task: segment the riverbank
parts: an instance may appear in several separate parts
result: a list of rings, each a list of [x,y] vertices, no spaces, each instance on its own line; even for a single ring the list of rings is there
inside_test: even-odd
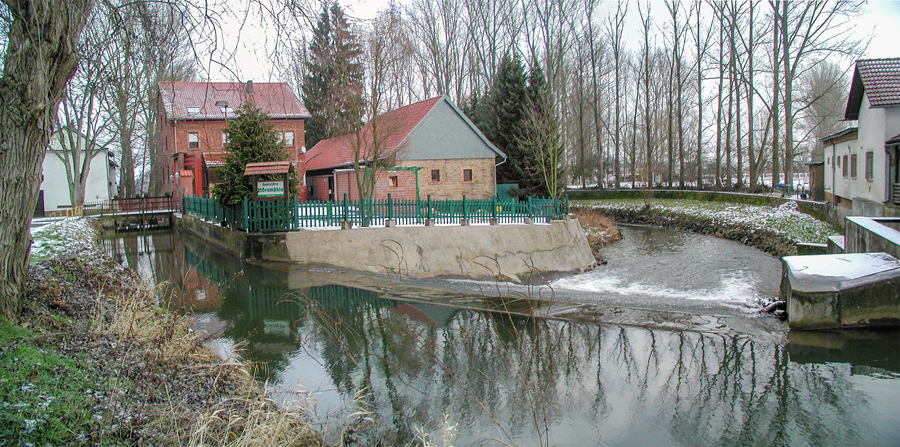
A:
[[[268,398],[267,391],[254,380],[247,365],[237,358],[221,359],[204,344],[204,334],[189,330],[190,320],[159,308],[157,293],[142,286],[135,272],[114,262],[96,243],[97,229],[87,218],[51,224],[34,232],[35,242],[26,290],[26,302],[18,324],[0,321],[0,407],[0,445],[297,445],[302,446],[321,445],[320,437],[311,427],[311,417],[305,406],[279,410]]]
[[[828,237],[839,233],[839,229],[798,210],[796,204],[789,202],[776,207],[728,203],[685,200],[662,200],[653,198],[646,200],[627,199],[621,200],[585,201],[573,202],[573,209],[588,209],[599,210],[619,221],[680,229],[737,241],[777,256],[797,255],[797,244],[821,244],[826,242]]]

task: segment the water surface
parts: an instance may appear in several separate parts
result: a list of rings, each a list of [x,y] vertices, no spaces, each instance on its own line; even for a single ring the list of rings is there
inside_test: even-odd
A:
[[[246,343],[244,354],[259,365],[258,379],[269,383],[278,402],[314,401],[317,418],[335,439],[349,423],[362,443],[381,440],[385,446],[413,442],[420,430],[438,434],[444,419],[459,432],[453,445],[682,445],[686,446],[831,445],[900,445],[900,333],[853,331],[829,333],[791,332],[774,322],[775,331],[727,332],[670,331],[643,327],[518,318],[433,304],[387,300],[390,281],[359,274],[320,273],[289,266],[242,263],[199,243],[162,234],[109,239],[108,248],[150,282],[171,281],[172,304],[195,313],[197,327],[218,336],[217,346],[225,352],[238,343]],[[626,230],[625,243],[606,250],[611,264],[588,273],[553,281],[553,299],[727,313],[750,320],[759,319],[746,301],[777,286],[776,259],[728,241],[682,233]],[[409,281],[417,286],[442,285],[471,296],[474,291],[548,293],[514,286],[454,281]],[[711,251],[727,259],[708,260]],[[362,410],[368,419],[351,415]]]

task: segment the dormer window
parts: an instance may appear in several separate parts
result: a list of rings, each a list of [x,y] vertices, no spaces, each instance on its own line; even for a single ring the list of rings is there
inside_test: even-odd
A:
[[[191,115],[198,115],[200,112],[200,107],[187,107],[187,113]]]

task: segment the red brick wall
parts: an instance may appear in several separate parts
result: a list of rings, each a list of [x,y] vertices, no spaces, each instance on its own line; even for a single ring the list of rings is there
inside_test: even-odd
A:
[[[206,153],[227,152],[227,148],[223,146],[222,137],[222,130],[226,124],[224,120],[188,120],[175,123],[168,121],[163,121],[160,126],[160,144],[164,147],[163,151],[171,165],[161,173],[165,178],[165,192],[171,192],[174,188],[174,173],[179,169],[190,169],[193,173],[193,190],[197,195],[204,191],[203,176],[203,162],[202,155]],[[305,143],[305,127],[303,119],[273,119],[274,129],[279,132],[294,131],[294,145],[285,148],[288,154],[288,161],[294,162],[300,180],[305,176],[303,171],[305,155],[301,150]],[[177,165],[180,160],[172,156],[176,153],[186,153],[189,163],[183,167]],[[189,133],[198,133],[198,148],[190,148],[189,143]],[[304,187],[298,189],[301,199],[306,199],[306,191]]]
[[[402,200],[416,200],[416,181],[415,174],[411,171],[402,170],[400,171],[379,171],[376,176],[375,200],[386,200],[390,193],[393,199]],[[341,201],[345,192],[348,196],[349,200],[358,200],[359,198],[355,174],[353,171],[340,171],[335,173],[335,200]],[[397,182],[397,186],[392,186],[391,177],[396,177]]]

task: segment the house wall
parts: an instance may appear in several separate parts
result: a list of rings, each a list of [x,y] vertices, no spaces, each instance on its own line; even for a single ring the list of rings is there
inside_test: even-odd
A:
[[[58,148],[51,147],[46,153],[43,163],[43,177],[40,188],[44,195],[44,211],[48,213],[72,206],[70,197],[65,165],[56,154],[61,154]],[[115,169],[111,169],[107,150],[103,149],[91,160],[90,169],[85,187],[85,203],[107,200],[115,196]]]
[[[436,104],[409,135],[400,149],[400,154],[397,158],[407,160],[483,159],[489,159],[493,161],[497,155],[487,144],[480,133],[473,130],[474,126],[446,101],[442,100]]]
[[[397,162],[399,166],[416,166],[424,168],[419,171],[419,179],[420,197],[424,199],[429,195],[434,199],[462,199],[463,195],[470,199],[487,199],[492,197],[495,193],[494,160],[490,159],[454,159],[432,160],[402,160]],[[464,181],[463,174],[464,169],[472,169],[473,177],[471,182]],[[432,173],[435,169],[440,171],[440,182],[432,182]]]
[[[414,172],[407,170],[399,170],[395,171],[389,170],[387,171],[379,171],[376,176],[375,200],[386,200],[390,193],[393,200],[416,200],[416,177]],[[347,194],[349,200],[359,200],[359,195],[357,185],[355,172],[351,170],[343,170],[334,172],[335,184],[335,190],[334,199],[338,201],[342,200],[345,193]],[[392,186],[391,177],[397,177],[397,186]]]
[[[203,166],[202,153],[228,152],[222,141],[222,131],[226,124],[224,120],[186,120],[175,123],[167,121],[161,125],[161,142],[172,163],[161,173],[166,180],[166,192],[172,192],[174,188],[174,173],[184,169],[190,170],[194,173],[190,183],[190,190],[183,191],[184,194],[191,195],[205,193],[203,181]],[[273,119],[274,130],[278,132],[294,131],[294,145],[284,149],[288,152],[288,160],[296,163],[297,174],[304,185],[303,159],[305,154],[302,149],[305,145],[305,127],[303,119]],[[198,148],[189,148],[189,133],[198,133]],[[185,153],[183,159],[172,157],[177,153]],[[305,198],[305,187],[301,195]]]
[[[860,146],[856,149],[864,161],[866,151],[874,151],[874,181],[866,181],[863,174],[857,177],[856,184],[856,195],[851,198],[860,198],[882,203],[889,199],[887,187],[888,169],[887,157],[884,142],[900,133],[900,108],[871,108],[868,95],[864,93],[859,114],[859,140]]]
[[[860,145],[857,138],[851,139],[839,139],[825,148],[825,186],[826,198],[830,198],[829,202],[837,206],[845,206],[849,208],[852,202],[852,198],[856,196],[857,183],[852,177],[848,166],[848,174],[845,178],[843,174],[844,158],[845,154],[849,163],[851,153],[855,153]],[[865,176],[865,156],[863,153],[861,166],[858,159],[857,178]]]

